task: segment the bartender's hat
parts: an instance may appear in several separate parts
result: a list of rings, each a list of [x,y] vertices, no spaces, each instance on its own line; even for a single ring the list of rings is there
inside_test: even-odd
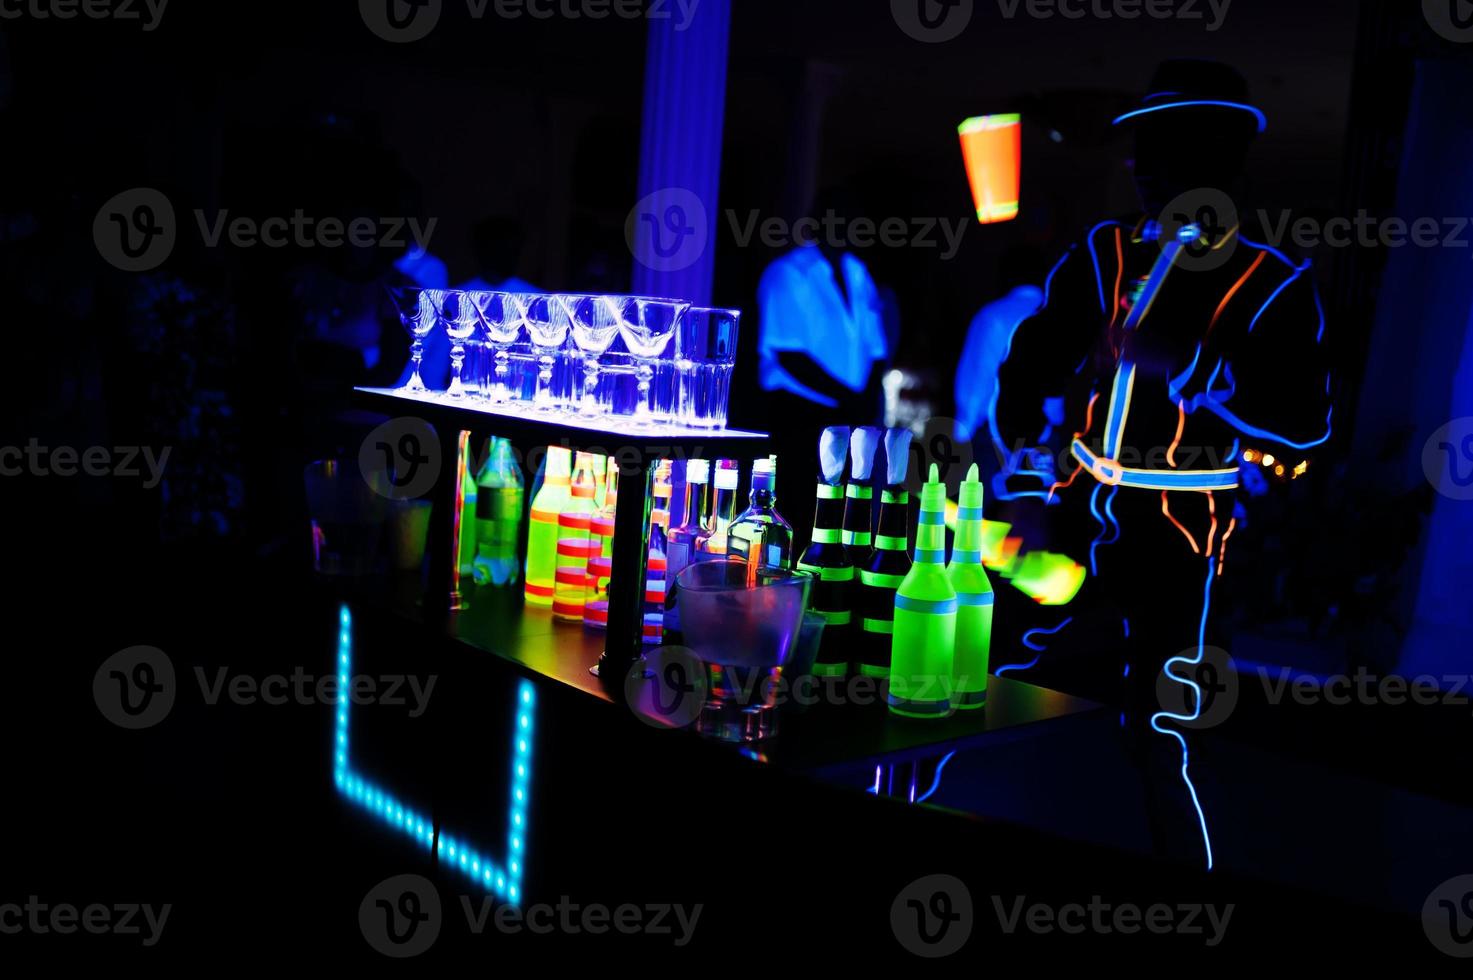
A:
[[[1113,126],[1129,125],[1158,113],[1190,111],[1218,115],[1225,121],[1241,120],[1247,134],[1263,132],[1267,125],[1267,118],[1261,110],[1249,102],[1248,86],[1244,78],[1232,67],[1219,62],[1187,59],[1173,59],[1160,63],[1153,76],[1149,92],[1136,107],[1113,120]]]

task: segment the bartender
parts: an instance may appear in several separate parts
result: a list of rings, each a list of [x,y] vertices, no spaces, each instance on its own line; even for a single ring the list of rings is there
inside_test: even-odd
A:
[[[1118,633],[1078,638],[1103,649],[1121,648],[1128,731],[1140,735],[1137,745],[1178,743],[1182,784],[1171,808],[1194,811],[1206,864],[1213,865],[1206,809],[1189,774],[1187,741],[1181,724],[1200,714],[1202,692],[1188,679],[1214,637],[1213,601],[1230,566],[1232,537],[1245,516],[1238,502],[1243,454],[1270,452],[1296,466],[1329,438],[1331,413],[1323,311],[1308,267],[1244,236],[1232,212],[1249,148],[1268,121],[1249,101],[1245,80],[1225,64],[1170,60],[1157,70],[1147,97],[1113,122],[1134,137],[1133,173],[1145,213],[1096,225],[1052,270],[1040,311],[1020,325],[1000,374],[996,421],[1012,487],[1055,501],[1072,494],[1085,496],[1100,529],[1087,555],[1096,586],[1117,614]],[[1183,701],[1162,711],[1154,696],[1162,670],[1182,687]],[[1062,397],[1063,425],[1051,424],[1043,406]]]

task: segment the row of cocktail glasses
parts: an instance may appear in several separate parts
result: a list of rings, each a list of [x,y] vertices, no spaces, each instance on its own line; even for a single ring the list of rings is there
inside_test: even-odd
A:
[[[452,400],[478,399],[499,406],[523,404],[521,385],[512,383],[512,360],[519,352],[530,351],[538,367],[530,407],[535,413],[572,413],[592,420],[612,412],[613,398],[601,396],[603,361],[619,338],[633,361],[637,384],[632,417],[642,423],[678,421],[696,427],[725,427],[731,373],[734,365],[740,315],[739,311],[698,307],[684,301],[630,296],[569,294],[539,294],[447,289],[406,289],[393,291],[394,300],[411,339],[412,374],[403,391],[426,392],[420,371],[426,340],[439,328],[450,341],[451,381],[443,396]],[[574,356],[582,370],[581,396],[558,398],[553,383],[557,361],[565,352]],[[655,402],[652,383],[660,365],[674,366],[674,404]],[[466,373],[467,354],[484,349],[494,365],[483,378],[476,372]]]

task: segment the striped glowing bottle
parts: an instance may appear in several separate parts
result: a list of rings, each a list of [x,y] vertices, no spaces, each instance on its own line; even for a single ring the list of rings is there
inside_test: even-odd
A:
[[[525,598],[529,606],[551,607],[554,599],[557,561],[558,519],[570,499],[572,455],[567,447],[553,446],[548,448],[545,459],[543,484],[534,497],[531,511],[527,551]]]
[[[656,466],[653,483],[653,502],[649,532],[650,551],[648,556],[643,628],[643,637],[646,644],[658,645],[662,642],[667,571],[667,538],[670,517],[669,509],[672,492],[672,462],[663,458]]]
[[[848,668],[855,570],[842,543],[840,530],[845,500],[842,487],[821,481],[817,484],[814,526],[810,544],[798,562],[797,569],[814,576],[809,607],[824,617],[826,624],[812,672],[814,676],[846,676]]]
[[[601,549],[601,542],[590,541],[591,520],[596,507],[595,459],[591,454],[580,452],[576,454],[576,463],[568,501],[559,516],[553,611],[556,619],[581,623],[584,616],[588,575],[588,562],[595,548]]]
[[[896,485],[883,489],[878,530],[869,557],[859,571],[860,585],[857,606],[861,618],[859,636],[860,672],[865,676],[884,678],[890,674],[895,593],[912,567],[908,549],[908,519],[909,497],[903,486]]]
[[[951,714],[950,693],[953,672],[958,605],[957,594],[948,577],[946,568],[945,485],[939,482],[937,465],[932,464],[928,482],[923,486],[914,563],[896,593],[888,701],[891,712],[909,717],[932,718]]]
[[[598,549],[596,555],[590,547],[591,556],[588,562],[588,599],[585,604],[584,626],[596,629],[606,629],[608,617],[608,587],[612,572],[612,547],[617,499],[617,461],[611,456],[608,460],[603,503],[590,520],[590,543],[597,541]]]
[[[960,489],[955,538],[947,575],[957,594],[958,604],[952,691],[952,702],[959,708],[981,707],[986,701],[991,634],[994,606],[994,592],[983,563],[983,486],[979,478],[978,468],[974,463]]]

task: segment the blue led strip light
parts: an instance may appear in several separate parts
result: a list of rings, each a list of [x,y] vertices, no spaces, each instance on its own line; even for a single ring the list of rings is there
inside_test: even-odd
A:
[[[442,863],[458,870],[501,900],[519,904],[524,874],[535,706],[535,686],[523,679],[518,688],[511,764],[513,773],[508,822],[507,859],[504,866],[496,864],[472,842],[441,832],[436,841],[432,816],[415,810],[353,771],[350,766],[349,711],[345,692],[337,706],[333,751],[335,786],[346,799],[376,816],[426,849],[435,847]],[[349,691],[352,662],[352,619],[347,605],[340,609],[337,664],[339,692]]]

